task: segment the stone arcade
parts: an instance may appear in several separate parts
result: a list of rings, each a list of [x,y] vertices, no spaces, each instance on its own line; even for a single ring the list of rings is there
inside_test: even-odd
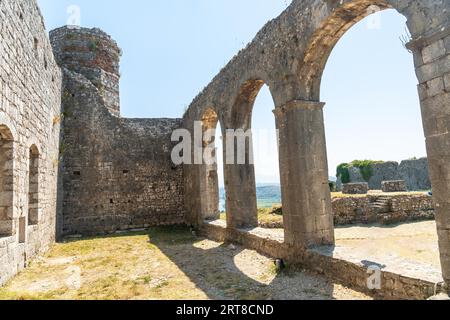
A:
[[[158,225],[185,224],[196,227],[208,237],[238,242],[273,256],[311,264],[319,263],[323,271],[355,286],[361,286],[361,273],[343,274],[338,264],[310,249],[317,246],[334,244],[334,230],[328,181],[328,168],[323,116],[324,103],[320,99],[321,76],[333,47],[347,30],[373,11],[373,6],[383,9],[394,8],[407,18],[412,39],[408,46],[412,53],[417,74],[438,230],[443,279],[450,285],[450,109],[450,0],[296,0],[277,18],[269,22],[248,46],[235,57],[193,101],[182,119],[125,119],[120,117],[119,80],[120,49],[114,41],[101,30],[65,27],[52,31],[48,39],[40,12],[35,0],[1,0],[0,8],[0,286],[17,273],[34,255],[46,251],[57,237],[79,234],[99,234]],[[202,121],[205,130],[215,128],[219,121],[223,129],[249,129],[254,99],[264,84],[269,85],[275,104],[274,119],[280,132],[280,167],[285,226],[284,241],[275,243],[256,239],[243,229],[257,226],[256,192],[254,168],[252,164],[225,165],[227,229],[206,223],[204,219],[216,216],[218,194],[217,167],[208,165],[175,166],[171,161],[171,134],[174,129],[183,128],[193,131],[195,121]],[[385,274],[386,287],[408,286],[408,281]]]

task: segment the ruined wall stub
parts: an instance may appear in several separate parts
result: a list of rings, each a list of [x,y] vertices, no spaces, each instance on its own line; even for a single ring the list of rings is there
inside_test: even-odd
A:
[[[100,29],[72,28],[65,27],[51,31],[50,36],[57,61],[63,69],[62,99],[64,114],[63,131],[64,141],[62,178],[63,182],[63,213],[60,233],[64,235],[73,234],[98,234],[161,225],[180,224],[184,223],[184,188],[182,167],[174,165],[171,160],[171,151],[173,147],[171,140],[171,133],[182,125],[181,119],[126,119],[120,117],[119,92],[119,70],[120,50],[115,41]]]
[[[450,119],[448,111],[449,99],[449,52],[450,0],[415,1],[411,0],[347,0],[339,1],[296,0],[277,18],[271,21],[260,31],[252,42],[233,59],[193,101],[184,118],[185,127],[192,130],[193,122],[200,119],[206,108],[213,108],[225,129],[241,128],[250,117],[254,100],[263,82],[269,86],[276,106],[276,122],[280,132],[280,164],[283,204],[288,225],[285,229],[286,242],[304,246],[333,243],[333,230],[330,201],[327,183],[328,172],[322,113],[323,104],[320,100],[321,77],[331,51],[342,35],[356,23],[376,10],[395,9],[406,17],[412,40],[410,44],[419,81],[431,178],[438,207],[437,214],[444,278],[450,282],[450,177],[450,147],[450,135],[447,128]],[[201,199],[198,167],[185,165],[185,175],[190,178],[185,181],[186,199]],[[195,222],[199,204],[190,201],[186,202],[190,220]],[[228,184],[227,195],[239,194],[240,185]],[[254,183],[251,171],[253,167],[248,167],[245,173],[247,177],[246,188]],[[229,220],[242,219],[241,213],[231,212]],[[236,199],[227,199],[227,203],[233,203]]]
[[[372,175],[368,181],[370,190],[381,190],[381,185],[383,181],[392,180],[405,180],[408,191],[422,191],[431,189],[431,184],[430,180],[428,162],[427,158],[422,158],[420,159],[415,159],[405,160],[400,163],[394,162],[388,162],[376,163],[371,165]],[[349,167],[350,182],[366,182],[359,168],[355,167]],[[342,182],[339,176],[337,182],[339,191],[342,187]]]
[[[60,137],[60,100],[61,72],[54,59],[53,54],[36,1],[32,0],[13,1],[3,0],[0,4],[0,178],[0,286],[24,267],[29,259],[39,253],[46,251],[55,239],[55,225],[57,205],[57,180]]]

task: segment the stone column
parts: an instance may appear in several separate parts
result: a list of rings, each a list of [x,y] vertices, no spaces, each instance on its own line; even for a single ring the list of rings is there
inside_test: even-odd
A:
[[[237,155],[236,144],[234,147],[234,164],[230,164],[227,158],[227,142],[224,148],[225,171],[224,172],[226,195],[226,202],[227,224],[228,228],[254,228],[258,226],[258,220],[256,191],[255,170],[251,155],[253,146],[251,140],[245,144],[245,164],[238,164],[236,156]]]
[[[413,51],[417,75],[419,80],[419,93],[421,102],[422,116],[426,141],[430,174],[436,211],[436,218],[443,275],[445,282],[450,286],[450,28],[443,28],[439,33],[410,42],[407,46]]]
[[[334,227],[331,203],[331,196],[328,181],[328,167],[323,112],[324,103],[308,101],[292,101],[274,110],[279,136],[279,150],[283,211],[285,234],[285,243],[309,247],[316,245],[334,245]]]
[[[200,196],[197,200],[201,202],[201,212],[202,220],[215,220],[220,218],[219,209],[219,186],[217,169],[216,152],[216,141],[221,137],[215,137],[218,120],[217,114],[213,111],[207,111],[202,118],[202,137],[203,135],[202,144],[203,150],[211,158],[207,159],[203,159],[204,164],[200,166],[200,175],[201,183]]]
[[[225,165],[225,172],[226,203],[227,223],[228,228],[253,228],[258,226],[257,202],[256,195],[255,175],[253,165]]]
[[[215,220],[220,218],[219,209],[219,186],[217,169],[217,165],[202,165],[200,171],[201,187],[199,197],[198,199],[201,203],[201,214],[202,220]]]

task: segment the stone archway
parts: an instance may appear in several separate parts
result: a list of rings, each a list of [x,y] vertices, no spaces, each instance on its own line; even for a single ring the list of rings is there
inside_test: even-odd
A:
[[[444,279],[450,284],[450,114],[448,110],[450,85],[449,73],[450,29],[449,2],[444,1],[382,0],[345,0],[337,1],[293,0],[290,6],[278,17],[270,22],[256,35],[255,39],[232,60],[193,101],[184,118],[186,127],[193,131],[193,124],[199,117],[199,112],[209,105],[217,106],[216,112],[223,118],[226,129],[250,129],[250,111],[263,79],[269,84],[276,107],[275,113],[279,139],[280,168],[286,244],[300,248],[334,244],[334,230],[328,179],[328,165],[323,114],[324,103],[320,102],[320,82],[324,67],[331,51],[338,40],[350,27],[374,11],[373,5],[381,9],[394,8],[406,17],[412,40],[407,47],[413,51],[416,71],[420,83],[419,87],[431,178],[434,190]],[[226,165],[227,210],[233,214],[232,222],[228,228],[251,227],[257,224],[254,168],[248,163],[241,165]],[[187,166],[187,207],[193,214],[198,213],[198,204],[191,200],[200,194],[197,187],[198,171]]]
[[[320,91],[322,76],[327,62],[334,48],[344,34],[356,24],[368,16],[377,12],[394,8],[384,0],[352,0],[339,7],[335,10],[324,20],[316,31],[309,40],[304,55],[304,61],[298,73],[304,98],[313,101],[320,101]]]
[[[226,134],[226,147],[224,148],[225,170],[225,185],[227,197],[226,202],[226,210],[229,215],[228,220],[228,226],[234,228],[252,228],[258,226],[258,215],[256,183],[253,148],[252,119],[253,108],[257,97],[261,89],[267,83],[261,79],[252,79],[244,81],[241,85],[235,98],[232,106]],[[240,145],[244,146],[241,150],[243,154],[241,158],[237,147]],[[230,150],[231,145],[235,146]],[[228,130],[234,130],[229,133]],[[240,134],[240,138],[236,137]]]
[[[450,283],[450,150],[450,135],[449,131],[450,115],[448,108],[450,101],[450,30],[445,26],[437,30],[430,29],[421,34],[410,30],[414,38],[407,44],[407,48],[412,51],[417,76],[419,83],[419,92],[424,130],[426,141],[430,173],[436,210],[436,216],[443,275],[445,282]],[[356,23],[371,13],[370,7],[375,5],[382,9],[395,8],[401,13],[403,9],[397,1],[371,1],[357,0],[347,2],[332,12],[323,22],[309,41],[305,54],[304,63],[299,71],[300,86],[302,94],[306,100],[315,105],[325,105],[320,102],[320,88],[322,75],[327,61],[334,47],[344,33]],[[408,26],[414,25],[419,22],[406,15],[408,19]],[[321,155],[325,152],[317,150]],[[323,162],[322,168],[325,169],[325,163]],[[325,144],[319,148],[325,148]]]

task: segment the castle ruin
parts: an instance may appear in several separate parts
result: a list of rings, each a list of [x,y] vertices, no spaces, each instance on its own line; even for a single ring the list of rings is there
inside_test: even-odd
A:
[[[119,70],[121,50],[112,38],[99,29],[64,27],[54,30],[47,36],[42,16],[35,0],[2,0],[0,7],[0,286],[23,268],[32,257],[47,250],[56,239],[71,235],[105,234],[160,225],[186,224],[200,231],[210,238],[238,242],[272,256],[303,262],[307,265],[320,264],[325,272],[335,275],[344,282],[357,285],[361,275],[342,274],[344,269],[311,248],[334,245],[334,232],[323,116],[324,105],[320,95],[321,76],[328,58],[335,45],[346,31],[370,13],[373,6],[382,9],[394,8],[407,18],[412,39],[407,46],[414,56],[434,199],[444,282],[450,284],[450,72],[450,0],[296,0],[277,18],[267,23],[251,43],[234,58],[192,102],[182,119],[128,119],[120,117]],[[193,132],[195,121],[202,121],[205,130],[215,128],[219,121],[223,129],[250,129],[253,103],[264,83],[270,88],[276,108],[274,114],[279,136],[280,169],[284,218],[284,240],[272,242],[259,239],[246,231],[257,226],[257,206],[254,168],[252,164],[225,165],[227,224],[225,228],[204,221],[216,215],[218,195],[217,167],[209,165],[174,165],[170,157],[175,143],[170,140],[173,130],[183,128]],[[394,278],[392,286],[410,287],[408,280]]]

